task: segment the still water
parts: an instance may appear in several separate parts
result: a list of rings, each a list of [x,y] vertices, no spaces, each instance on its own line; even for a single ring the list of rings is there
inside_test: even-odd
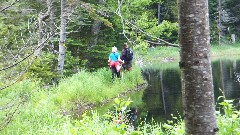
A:
[[[163,68],[153,68],[150,66],[147,68],[143,69],[143,75],[145,79],[146,79],[148,83],[148,87],[143,91],[141,99],[143,103],[137,107],[141,118],[145,117],[146,121],[150,121],[153,119],[158,122],[167,120],[171,118],[171,113],[175,116],[182,116],[182,102],[181,87],[180,70],[178,66],[170,66]],[[212,68],[214,88],[215,100],[217,105],[218,97],[223,95],[220,89],[222,90],[225,95],[226,99],[233,99],[237,102],[240,97],[240,59],[238,60],[219,59],[219,60],[212,61]]]
[[[161,65],[150,65],[142,69],[142,74],[148,84],[147,88],[143,90],[136,92],[124,97],[126,99],[130,99],[134,102],[129,106],[132,108],[137,109],[137,120],[151,122],[151,121],[158,122],[165,122],[171,118],[171,113],[174,116],[178,117],[182,116],[182,102],[181,85],[180,70],[176,61],[172,63],[168,63]],[[240,60],[220,59],[217,60],[212,61],[212,68],[214,89],[214,93],[216,105],[218,104],[218,97],[224,94],[227,99],[234,99],[236,104],[239,100],[240,96]],[[112,102],[110,104],[99,107],[97,110],[103,113],[112,106]],[[219,109],[218,107],[215,109]]]

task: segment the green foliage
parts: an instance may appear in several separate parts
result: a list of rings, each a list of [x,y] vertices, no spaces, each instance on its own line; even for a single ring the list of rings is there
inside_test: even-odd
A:
[[[237,111],[234,105],[233,104],[233,100],[227,100],[224,96],[220,96],[218,99],[218,100],[222,98],[223,98],[223,101],[219,103],[224,112],[223,114],[220,113],[220,109],[218,112],[217,110],[217,121],[219,129],[219,134],[222,135],[230,134],[235,135],[236,133],[236,135],[240,133],[240,127],[239,129],[240,123],[240,111]]]
[[[219,37],[219,31],[218,24],[216,22],[212,22],[210,25],[210,35],[211,39],[210,37],[210,42],[213,44],[218,43]]]
[[[163,125],[163,129],[164,128],[167,134],[172,135],[178,135],[182,134],[181,135],[185,133],[185,127],[184,122],[181,116],[179,114],[179,117],[173,116],[171,113],[172,119],[173,120],[168,120],[166,124],[165,122]]]
[[[110,111],[106,114],[104,116],[108,119],[110,118],[111,121],[116,124],[113,128],[113,130],[121,134],[124,134],[127,130],[127,125],[128,123],[130,127],[129,121],[127,117],[127,112],[130,110],[127,110],[127,108],[130,104],[132,102],[131,100],[123,101],[117,98],[115,98],[114,101],[115,105],[114,103],[114,109],[115,109],[114,111]]]
[[[237,44],[227,44],[219,46],[220,45],[216,44],[211,45],[211,57],[213,58],[217,56],[219,57],[222,56],[236,56],[240,53],[238,53],[240,50],[239,43],[235,43]]]
[[[87,102],[91,101],[92,103],[97,104],[104,100],[108,99],[115,96],[119,93],[123,92],[126,89],[130,89],[134,88],[136,84],[140,84],[144,82],[143,81],[140,72],[141,72],[139,68],[135,68],[130,72],[122,73],[123,77],[121,80],[117,80],[113,82],[112,82],[110,69],[102,68],[95,72],[90,73],[83,70],[77,74],[73,75],[71,78],[67,78],[61,81],[56,89],[57,89],[55,95],[53,99],[55,103],[60,104],[63,106],[67,106],[63,104],[67,103],[67,101],[72,101],[79,100],[82,102]]]
[[[75,57],[73,57],[73,54],[71,52],[67,51],[65,55],[64,71],[64,75],[67,76],[73,75],[73,74],[78,72],[81,67],[81,65],[79,63],[80,59],[79,61],[79,58]]]
[[[141,40],[140,37],[137,37],[136,42],[139,44],[135,46],[133,46],[133,52],[135,52],[134,55],[138,54],[141,55],[146,55],[147,53],[148,44],[144,41]]]
[[[30,78],[33,80],[39,81],[44,85],[52,85],[57,83],[60,77],[56,69],[57,63],[57,56],[54,54],[46,52],[42,52],[41,57],[37,58],[34,62],[30,67],[24,77],[29,78]],[[79,60],[71,55],[71,53],[67,51],[65,57],[64,75],[67,76],[69,76],[75,73],[79,70],[80,67],[78,66]]]
[[[135,67],[132,72],[124,73],[124,77],[120,80],[112,82],[110,70],[104,68],[92,73],[84,71],[82,71],[73,76],[60,81],[58,86],[51,88],[39,89],[39,82],[24,81],[15,85],[12,87],[1,92],[1,106],[7,105],[12,99],[15,99],[16,104],[21,101],[24,101],[20,108],[17,109],[17,113],[14,114],[14,117],[9,124],[0,131],[0,134],[32,134],[36,135],[45,134],[75,134],[84,133],[88,134],[111,133],[117,133],[113,130],[114,124],[111,122],[109,126],[109,121],[102,121],[96,113],[93,117],[83,116],[82,121],[74,120],[69,116],[62,116],[64,115],[71,114],[69,110],[76,110],[76,104],[86,104],[88,103],[96,105],[104,100],[108,100],[129,89],[133,89],[138,84],[142,84],[143,82],[140,72],[141,72],[139,68]],[[5,114],[6,112],[0,110],[0,119],[4,121],[8,118]],[[9,108],[11,114],[11,110],[15,108],[13,106]],[[124,105],[128,105],[127,101]]]
[[[109,57],[110,51],[111,49],[106,47],[106,45],[99,45],[101,44],[94,46],[92,47],[90,52],[87,53],[88,57],[88,62],[86,63],[86,67],[91,70],[93,71],[99,68],[100,67],[107,67],[107,61]],[[120,48],[119,50],[121,51]]]
[[[168,47],[162,46],[164,47],[159,46],[159,47],[152,48],[148,48],[148,52],[147,55],[144,56],[146,62],[148,62],[152,64],[157,63],[159,63],[159,61],[163,62],[176,61],[178,60],[180,56],[179,55],[179,48],[175,47]]]
[[[163,22],[159,25],[152,27],[147,31],[150,33],[154,36],[159,37],[161,39],[168,41],[172,43],[177,43],[178,41],[178,23],[172,23],[168,21],[164,20],[163,21]]]
[[[30,67],[28,71],[25,75],[25,77],[30,78],[32,78],[34,80],[40,81],[44,84],[49,85],[49,84],[51,85],[55,83],[56,83],[57,77],[58,77],[56,67],[55,69],[56,62],[57,64],[56,57],[56,56],[50,53],[43,52],[41,56],[42,57],[37,58],[34,62]]]
[[[64,110],[64,104],[68,104],[77,99],[68,99],[58,104],[55,102],[51,102],[57,97],[62,98],[64,97],[60,97],[59,93],[64,93],[70,90],[69,88],[65,91],[59,87],[56,89],[40,89],[37,82],[25,81],[13,87],[6,89],[0,93],[1,102],[1,106],[8,103],[14,98],[18,101],[23,101],[21,106],[9,124],[0,131],[0,134],[32,135],[51,134],[67,134],[71,135],[84,134],[90,134],[94,135],[101,134],[130,134],[134,135],[141,134],[175,135],[184,134],[184,123],[181,117],[177,117],[172,115],[172,119],[165,123],[146,123],[145,121],[141,121],[137,127],[133,128],[131,124],[129,124],[126,118],[126,113],[131,102],[130,100],[123,100],[116,98],[114,101],[114,110],[107,113],[102,116],[95,111],[92,111],[90,116],[84,113],[80,120],[74,119],[68,115],[64,116],[59,112]],[[228,100],[224,99],[220,104],[224,112],[223,114],[217,111],[217,123],[219,130],[219,135],[232,134],[238,134],[240,129],[239,127],[240,123],[240,113],[234,108],[232,100]],[[9,116],[4,114],[15,108],[12,107],[8,109],[10,110],[0,111],[0,119],[3,120]],[[100,71],[92,76],[104,76],[104,71]],[[75,83],[69,81],[72,79],[66,79],[65,82],[77,87]],[[80,91],[71,91],[64,96],[70,96],[71,92],[77,93]],[[123,118],[121,122],[115,120],[119,120],[120,116]],[[86,72],[81,74],[81,76],[88,75]],[[76,82],[81,82],[80,80],[76,80]],[[76,79],[76,77],[72,77],[70,78]],[[84,81],[88,81],[86,77]],[[2,126],[1,122],[0,126]]]
[[[239,18],[238,19],[239,21],[240,15],[240,11],[239,10],[240,4],[239,0],[226,0],[224,4],[225,9],[229,11],[233,17]]]

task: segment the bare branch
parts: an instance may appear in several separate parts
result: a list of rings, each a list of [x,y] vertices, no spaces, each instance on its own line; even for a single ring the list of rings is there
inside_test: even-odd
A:
[[[8,6],[3,8],[3,9],[0,10],[0,12],[2,12],[7,9],[11,7],[17,3],[18,1],[19,3],[19,0],[15,0],[13,3]]]
[[[165,44],[157,42],[150,41],[148,40],[143,40],[146,42],[153,44],[163,46],[167,46]],[[168,46],[176,47],[180,47],[178,45],[170,44],[168,44]]]
[[[37,57],[34,57],[31,62],[29,65],[28,63],[28,65],[25,69],[25,70],[21,72],[18,76],[15,81],[7,85],[5,85],[5,86],[0,88],[0,91],[9,87],[13,85],[18,82],[23,75],[25,73],[26,73],[27,70],[32,64]]]
[[[118,7],[116,11],[116,14],[120,17],[122,25],[122,33],[124,36],[128,41],[129,42],[131,42],[129,38],[127,37],[125,33],[125,29],[124,29],[125,27],[124,23],[125,25],[124,20],[124,19],[121,14],[121,10],[122,2],[121,0],[118,0]]]
[[[17,105],[14,109],[14,106],[11,107],[12,110],[10,110],[6,113],[5,117],[6,117],[2,123],[0,123],[0,130],[3,130],[11,121],[15,115],[16,114],[20,112],[19,107],[20,109],[20,106],[25,102],[23,101],[22,101],[21,97],[19,97],[20,99],[20,103],[19,101]]]
[[[177,44],[173,44],[166,41],[157,37],[153,36],[150,34],[144,31],[136,26],[130,22],[126,20],[125,19],[126,24],[131,28],[135,28],[136,29],[142,33],[150,37],[158,40],[165,43],[170,46],[180,46]]]
[[[150,37],[158,40],[159,41],[163,42],[169,46],[180,46],[177,44],[173,44],[168,42],[164,40],[154,36],[146,32],[139,28],[138,27],[127,20],[123,18],[122,14],[121,16],[121,11],[122,1],[120,0],[118,0],[118,7],[115,13],[116,14],[120,17],[122,25],[122,33],[126,39],[130,42],[131,42],[129,38],[126,36],[124,28],[125,28],[125,24],[124,26],[125,22],[127,26],[131,28],[134,28],[144,34]]]
[[[35,52],[39,50],[38,49],[43,47],[46,42],[54,35],[56,34],[53,34],[51,35],[47,38],[34,49],[33,50],[32,52],[20,60],[9,66],[4,68],[0,69],[0,72],[8,69],[16,66],[27,59],[28,58],[33,55],[37,53]],[[55,31],[56,33],[57,28]]]

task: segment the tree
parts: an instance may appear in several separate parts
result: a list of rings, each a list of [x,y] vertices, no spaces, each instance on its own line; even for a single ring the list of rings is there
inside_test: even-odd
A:
[[[228,30],[230,34],[234,34],[233,33],[239,36],[240,28],[240,9],[239,11],[240,5],[240,1],[238,0],[225,0],[223,7],[227,12],[229,14],[228,19],[227,25],[229,29]]]
[[[213,83],[211,67],[210,56],[210,47],[209,24],[208,0],[200,0],[196,1],[188,0],[178,0],[179,18],[179,33],[180,55],[180,60],[179,65],[181,69],[182,84],[183,106],[185,126],[186,126],[185,130],[187,135],[205,135],[216,134],[217,130],[215,108],[214,102]]]
[[[221,25],[221,16],[222,4],[222,0],[217,1],[219,2],[218,11],[219,15],[219,19],[218,24],[219,32],[218,36],[219,36],[218,40],[218,44],[221,45],[221,37],[222,33],[220,32],[222,32]]]
[[[58,64],[58,70],[59,74],[63,74],[64,64],[65,50],[66,52],[65,48],[66,32],[66,0],[61,0],[61,25],[60,34],[59,49]]]

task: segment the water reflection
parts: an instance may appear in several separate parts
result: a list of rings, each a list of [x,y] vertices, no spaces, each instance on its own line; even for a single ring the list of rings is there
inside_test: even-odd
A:
[[[181,112],[182,103],[181,100],[181,93],[180,70],[178,69],[168,69],[164,70],[158,69],[145,69],[143,73],[143,75],[147,81],[149,85],[145,90],[143,96],[143,101],[145,102],[147,111],[148,111],[147,117],[147,121],[151,120],[153,118],[157,121],[163,121],[167,119],[169,119],[171,114],[176,114],[177,112]]]
[[[142,98],[144,105],[142,112],[147,111],[143,114],[147,114],[147,121],[149,121],[153,118],[156,121],[165,121],[166,119],[170,119],[171,115],[177,116],[182,114],[182,103],[181,88],[180,69],[177,67],[173,67],[164,69],[158,68],[147,68],[143,70],[143,75],[147,81],[149,85],[144,91]],[[223,91],[227,99],[235,99],[240,98],[240,60],[224,60],[220,59],[212,62],[213,81],[214,87],[215,101],[217,101],[217,98],[223,94],[219,89]]]

